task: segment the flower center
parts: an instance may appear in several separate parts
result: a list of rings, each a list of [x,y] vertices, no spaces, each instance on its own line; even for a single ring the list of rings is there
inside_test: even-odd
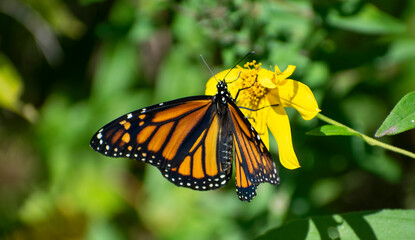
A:
[[[258,73],[261,68],[261,63],[257,63],[255,60],[251,62],[247,62],[241,72],[240,78],[242,79],[242,84],[241,88],[245,88],[240,92],[242,100],[248,102],[250,106],[246,106],[253,109],[257,109],[260,99],[265,96],[268,90],[263,86],[259,82],[257,78],[258,77]]]

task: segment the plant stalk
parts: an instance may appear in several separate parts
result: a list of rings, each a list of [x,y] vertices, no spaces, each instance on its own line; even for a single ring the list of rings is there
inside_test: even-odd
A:
[[[375,146],[381,147],[388,150],[410,157],[414,159],[415,159],[415,153],[399,148],[383,142],[377,140],[359,132],[353,129],[326,116],[318,112],[317,116],[319,119],[330,124],[346,128],[350,132],[358,134],[360,137],[370,145]]]

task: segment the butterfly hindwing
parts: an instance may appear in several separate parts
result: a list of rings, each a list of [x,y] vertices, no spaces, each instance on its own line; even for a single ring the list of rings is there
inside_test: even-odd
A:
[[[233,130],[233,134],[235,153],[235,173],[238,197],[242,200],[249,201],[256,195],[256,189],[259,184],[264,182],[268,182],[275,185],[279,185],[279,178],[277,169],[274,162],[272,160],[271,155],[255,130],[239,109],[233,102],[229,102],[228,105],[234,128]]]
[[[113,121],[105,126],[95,134],[91,141],[91,147],[104,155],[114,157],[127,157],[156,166],[167,179],[178,186],[186,187],[198,190],[207,190],[217,188],[224,185],[230,180],[231,170],[220,163],[220,157],[215,149],[222,144],[219,137],[220,125],[211,96],[195,96],[176,100],[155,105],[129,113]]]

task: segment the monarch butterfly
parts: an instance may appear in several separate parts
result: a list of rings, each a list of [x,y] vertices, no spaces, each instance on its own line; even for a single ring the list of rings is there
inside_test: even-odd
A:
[[[99,153],[112,157],[126,157],[147,163],[157,167],[166,179],[178,186],[201,191],[215,189],[226,185],[232,174],[233,156],[235,152],[235,165],[236,191],[240,200],[249,202],[256,194],[256,188],[260,183],[268,182],[274,185],[279,185],[278,172],[269,152],[256,131],[237,106],[229,92],[225,80],[220,80],[217,85],[217,93],[213,96],[203,95],[183,98],[154,105],[128,113],[112,121],[99,130],[91,139],[90,146]]]

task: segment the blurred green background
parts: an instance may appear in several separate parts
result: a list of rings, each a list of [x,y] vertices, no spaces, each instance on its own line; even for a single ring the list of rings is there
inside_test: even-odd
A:
[[[415,89],[415,2],[402,0],[293,1],[191,0],[173,1],[98,0],[0,0],[0,238],[13,239],[249,239],[295,219],[353,211],[389,208],[415,209],[415,160],[366,145],[357,137],[317,137],[304,134],[320,124],[317,120],[303,121],[297,112],[289,110],[293,136],[293,143],[302,168],[292,171],[283,168],[278,161],[276,143],[271,143],[271,151],[281,174],[281,184],[277,187],[266,184],[259,185],[258,196],[249,204],[238,200],[233,182],[217,191],[199,192],[176,187],[164,179],[157,169],[128,159],[115,159],[102,156],[89,147],[90,137],[103,125],[124,113],[159,102],[204,93],[205,84],[211,76],[198,55],[203,55],[214,72],[228,69],[249,51],[255,50],[254,58],[271,70],[276,63],[283,69],[290,64],[298,66],[292,78],[307,84],[313,91],[324,114],[372,137],[388,113],[403,95]],[[381,140],[415,152],[414,130]]]

